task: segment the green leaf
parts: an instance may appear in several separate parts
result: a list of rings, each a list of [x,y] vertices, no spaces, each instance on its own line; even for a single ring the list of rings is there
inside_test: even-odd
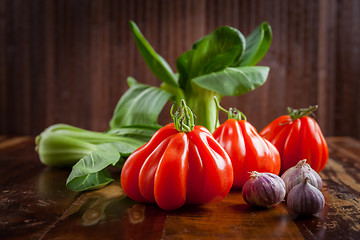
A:
[[[140,125],[159,126],[157,122],[158,117],[164,106],[169,99],[173,95],[168,92],[159,88],[143,84],[139,84],[131,77],[129,83],[131,86],[123,95],[120,99],[116,107],[112,118],[110,122],[110,129],[119,128],[125,126],[129,126],[138,124]]]
[[[198,77],[193,79],[193,82],[199,86],[208,90],[213,91],[225,96],[236,96],[241,95],[247,92],[251,91],[265,83],[269,72],[269,67],[259,66],[254,66],[252,67],[238,67],[236,68],[230,67],[218,72],[205,75]]]
[[[241,32],[234,28],[226,26],[217,29],[210,34],[204,37],[195,43],[190,51],[183,53],[177,60],[177,68],[180,73],[180,80],[183,88],[189,79],[206,74],[222,70],[227,67],[231,66],[240,59],[246,46],[245,39]]]
[[[111,176],[105,168],[111,165],[115,166],[118,162],[122,153],[129,155],[135,149],[130,146],[125,144],[115,143],[106,143],[98,146],[98,150],[94,151],[90,154],[86,156],[81,159],[73,166],[72,171],[69,176],[66,183],[67,188],[74,191],[80,191],[99,188],[103,186],[112,181]]]
[[[162,81],[170,85],[174,86],[178,86],[177,79],[174,73],[168,63],[158,54],[155,51],[150,44],[145,38],[136,24],[131,20],[129,23],[132,34],[135,40],[137,46],[145,61],[153,73]]]
[[[270,47],[272,40],[272,31],[270,25],[266,22],[264,22],[253,31],[246,39],[246,48],[245,52],[240,61],[240,63],[235,65],[236,66],[255,66],[265,55]]]
[[[114,180],[111,176],[110,172],[106,169],[104,169],[97,172],[92,173],[80,176],[72,179],[72,180],[67,182],[67,188],[70,190],[75,191],[79,191],[92,190],[99,189],[105,186]]]
[[[138,148],[145,144],[146,142],[141,141],[140,140],[138,144],[136,144],[125,142],[121,142],[105,143],[98,146],[99,150],[101,150],[105,152],[110,152],[114,150],[115,151],[116,150],[121,156],[122,157],[127,157]],[[115,164],[117,163],[116,161]]]

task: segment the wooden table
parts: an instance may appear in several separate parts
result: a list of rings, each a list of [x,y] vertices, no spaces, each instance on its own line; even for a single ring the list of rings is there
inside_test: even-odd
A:
[[[240,191],[231,191],[223,201],[217,203],[198,206],[186,206],[176,211],[166,212],[154,205],[137,203],[124,196],[118,182],[100,190],[81,194],[67,190],[65,186],[65,181],[69,173],[69,169],[56,169],[47,167],[41,164],[34,149],[34,139],[30,137],[0,137],[0,239],[255,239],[360,239],[360,142],[346,137],[327,137],[330,150],[330,158],[326,167],[321,173],[324,183],[323,192],[327,202],[322,212],[310,218],[301,218],[287,209],[284,203],[270,209],[263,210],[251,208],[243,201]],[[114,174],[119,175],[118,169]]]

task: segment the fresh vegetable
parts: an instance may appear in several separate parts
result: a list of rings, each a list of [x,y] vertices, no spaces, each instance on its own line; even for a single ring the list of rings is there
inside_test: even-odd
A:
[[[306,159],[299,161],[296,165],[290,168],[283,173],[281,177],[284,181],[286,186],[286,192],[288,193],[292,188],[298,184],[303,182],[303,181],[307,176],[308,180],[308,184],[309,183],[320,190],[322,187],[322,180],[318,173],[312,169],[310,165],[306,163]]]
[[[38,151],[41,162],[52,167],[63,167],[74,166],[72,171],[67,181],[67,187],[72,190],[78,191],[90,189],[100,188],[113,181],[106,167],[112,165],[122,165],[125,159],[136,149],[144,144],[158,128],[144,128],[140,131],[140,125],[136,128],[126,128],[118,129],[112,133],[104,133],[89,131],[64,124],[56,124],[44,130],[36,139],[37,144],[36,149]]]
[[[287,206],[293,211],[299,214],[304,215],[310,215],[318,213],[323,209],[325,204],[325,200],[323,195],[320,190],[315,187],[308,182],[310,178],[306,177],[301,183],[292,188],[288,194],[287,199]]]
[[[112,145],[118,149],[120,153],[124,156],[128,155],[147,141],[158,128],[142,127],[138,126],[135,128],[130,127],[114,130],[108,133],[95,132],[86,130],[65,124],[55,124],[43,131],[36,139],[36,150],[38,151],[40,160],[44,164],[55,167],[65,167],[72,166],[82,158],[92,153],[101,149],[106,144]]]
[[[231,188],[233,181],[233,171],[230,159],[223,148],[216,141],[207,129],[199,125],[195,126],[193,113],[188,106],[186,106],[185,101],[181,101],[180,108],[176,113],[172,115],[174,122],[167,125],[157,131],[148,143],[143,146],[132,153],[125,163],[121,173],[121,184],[126,194],[134,200],[141,202],[156,202],[160,208],[167,210],[173,210],[182,206],[186,203],[195,204],[202,204],[221,200],[227,195]]]
[[[210,132],[214,131],[217,125],[217,108],[213,100],[214,95],[220,100],[224,96],[233,96],[240,95],[255,89],[263,84],[268,76],[269,68],[261,66],[255,66],[264,56],[270,46],[272,38],[272,33],[269,24],[265,22],[256,28],[246,39],[239,30],[226,26],[221,27],[194,43],[192,49],[180,55],[175,63],[179,74],[174,73],[168,63],[159,55],[155,51],[144,37],[135,23],[130,20],[130,28],[140,52],[151,70],[163,83],[161,89],[172,94],[173,100],[179,105],[181,99],[184,99],[197,117],[197,124],[201,125],[207,128]]]
[[[242,191],[242,195],[244,200],[249,204],[254,206],[263,207],[271,207],[283,201],[286,193],[284,181],[278,176],[274,174],[270,173],[261,173],[254,171],[250,173],[250,178],[244,185]]]
[[[260,135],[270,141],[279,151],[281,158],[281,169],[280,174],[284,173],[289,168],[296,165],[301,159],[307,159],[308,164],[317,172],[320,172],[326,165],[328,158],[328,146],[319,126],[315,120],[307,115],[311,114],[318,106],[314,106],[304,109],[294,109],[288,108],[288,115],[281,116],[273,121],[260,132]]]
[[[241,188],[249,178],[249,172],[253,171],[274,173],[275,174],[279,174],[281,161],[280,156],[276,148],[268,141],[259,135],[256,130],[246,119],[245,115],[240,112],[239,110],[230,108],[228,111],[217,104],[219,109],[228,113],[228,119],[215,130],[213,134],[214,137],[227,152],[231,160],[234,171],[234,179],[233,188]]]

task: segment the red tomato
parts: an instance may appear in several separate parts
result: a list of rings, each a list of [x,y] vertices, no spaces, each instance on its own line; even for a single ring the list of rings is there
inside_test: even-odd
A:
[[[323,169],[327,162],[328,158],[328,147],[324,137],[319,126],[315,120],[307,115],[317,108],[316,106],[309,109],[289,110],[289,115],[283,115],[276,119],[264,128],[259,134],[272,142],[278,150],[280,154],[282,163],[281,164],[281,174],[288,169],[298,163],[301,159],[306,159],[308,164],[316,171],[319,172]]]
[[[252,125],[245,120],[229,119],[221,125],[214,131],[213,136],[227,152],[232,162],[234,173],[234,179],[233,188],[241,188],[250,177],[250,172],[254,171],[263,172],[268,172],[276,174],[279,174],[281,161],[277,149],[268,141],[260,136]]]
[[[126,194],[135,201],[144,202],[156,202],[160,208],[167,210],[177,209],[186,203],[195,204],[202,204],[221,200],[227,195],[231,188],[233,181],[233,171],[230,159],[226,152],[216,141],[208,130],[201,126],[196,126],[189,132],[179,132],[173,123],[171,123],[162,128],[155,133],[148,143],[133,152],[124,164],[121,175],[121,184]]]

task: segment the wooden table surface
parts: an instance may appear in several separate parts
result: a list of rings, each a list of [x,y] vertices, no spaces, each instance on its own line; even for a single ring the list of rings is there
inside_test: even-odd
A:
[[[224,200],[217,203],[198,206],[185,206],[179,210],[168,212],[159,209],[156,205],[136,203],[124,195],[118,182],[110,185],[103,189],[82,194],[66,190],[65,182],[70,170],[49,168],[41,164],[35,151],[34,138],[28,137],[0,137],[0,239],[360,239],[360,142],[348,137],[327,137],[330,153],[330,158],[325,168],[320,174],[324,182],[322,190],[326,200],[326,205],[322,212],[309,218],[301,218],[287,209],[286,205],[282,203],[273,208],[264,210],[252,208],[243,201],[240,191],[232,190]],[[115,169],[114,174],[119,178],[120,171]]]

